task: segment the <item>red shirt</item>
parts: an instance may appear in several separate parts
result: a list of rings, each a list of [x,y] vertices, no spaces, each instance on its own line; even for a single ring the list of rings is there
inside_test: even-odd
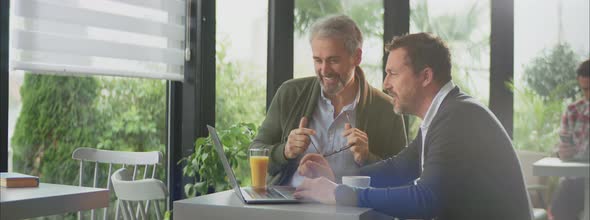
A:
[[[578,152],[583,151],[588,148],[589,144],[589,139],[590,135],[589,131],[590,123],[590,116],[589,101],[584,99],[575,102],[569,105],[566,110],[562,116],[560,134],[566,133],[568,134],[572,134],[574,145]]]

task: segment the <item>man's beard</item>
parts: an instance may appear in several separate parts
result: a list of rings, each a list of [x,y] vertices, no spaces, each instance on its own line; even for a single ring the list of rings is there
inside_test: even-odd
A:
[[[391,102],[393,107],[393,111],[397,114],[401,115],[403,114],[407,114],[407,109],[406,109],[401,105],[396,105],[396,103],[399,104],[399,97],[392,93],[388,92],[386,93],[392,97],[392,101]]]
[[[320,84],[324,93],[331,95],[334,95],[342,91],[346,85],[347,81],[347,80],[342,78],[341,75],[337,74],[327,74],[325,75],[320,75]],[[326,77],[334,77],[331,79],[335,79],[339,82],[334,85],[334,84],[325,85],[325,81],[324,81]]]

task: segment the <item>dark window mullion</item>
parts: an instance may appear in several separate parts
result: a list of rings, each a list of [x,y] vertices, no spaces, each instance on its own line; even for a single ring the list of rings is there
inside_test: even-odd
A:
[[[384,32],[383,39],[384,45],[391,41],[394,36],[400,36],[409,33],[410,15],[410,5],[409,0],[384,0]],[[385,78],[385,71],[384,71],[387,60],[388,53],[383,53],[383,78]]]
[[[9,21],[10,17],[9,13],[10,5],[10,0],[2,0],[0,3],[0,107],[0,127],[1,125],[0,134],[0,171],[5,172],[8,170],[8,129],[9,87],[9,65],[8,67],[9,59]]]
[[[215,125],[215,64],[216,51],[215,46],[216,24],[215,11],[215,0],[192,0],[190,31],[191,59],[185,63],[184,82],[170,82],[168,95],[169,103],[169,156],[169,184],[170,196],[169,203],[184,198],[184,185],[193,180],[182,176],[182,165],[176,164],[180,159],[189,155],[194,152],[194,141],[199,137],[204,137],[208,135],[205,124]]]
[[[491,0],[491,24],[490,47],[490,108],[504,126],[511,138],[513,134],[514,97],[513,93],[506,85],[506,83],[512,81],[514,76],[513,69],[514,71],[514,0]]]
[[[268,17],[268,36],[267,69],[267,80],[266,105],[268,109],[274,95],[282,83],[293,78],[293,63],[294,57],[293,53],[294,35],[294,0],[269,0]]]

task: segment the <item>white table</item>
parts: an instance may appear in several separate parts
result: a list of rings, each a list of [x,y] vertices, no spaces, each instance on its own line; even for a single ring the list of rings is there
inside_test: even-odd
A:
[[[234,219],[245,220],[299,220],[301,219],[310,220],[380,220],[384,219],[391,220],[391,217],[368,208],[327,205],[316,203],[284,204],[260,204],[252,205],[244,204],[235,194],[233,190],[229,190],[212,194],[181,200],[175,201],[173,207],[175,220],[196,219],[219,220],[230,220]]]
[[[589,178],[590,174],[590,163],[574,162],[567,162],[561,161],[559,158],[551,157],[541,159],[533,164],[533,175],[538,176],[552,176],[575,177],[585,177],[585,198],[584,211],[582,219],[586,220],[590,220],[590,214],[589,208],[590,202],[589,198],[590,190],[590,182]]]
[[[0,219],[5,220],[28,218],[53,215],[71,212],[107,207],[109,203],[109,192],[107,189],[83,187],[66,185],[40,183],[39,187],[23,188],[8,188],[0,187]]]

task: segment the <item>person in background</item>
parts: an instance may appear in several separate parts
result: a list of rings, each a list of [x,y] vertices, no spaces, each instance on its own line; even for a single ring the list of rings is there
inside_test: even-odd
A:
[[[577,155],[588,153],[590,130],[590,112],[589,108],[590,98],[590,59],[581,63],[577,70],[577,79],[584,97],[567,106],[563,114],[561,121],[560,135],[561,140],[557,147],[559,158],[566,160],[574,158]],[[553,197],[550,211],[554,220],[569,220],[578,219],[584,207],[584,178],[568,177],[564,177],[561,181]]]
[[[266,115],[257,135],[251,144],[250,148],[269,148],[270,154],[267,183],[273,185],[288,185],[297,186],[303,178],[295,172],[302,156],[308,153],[318,153],[323,154],[333,152],[347,146],[353,146],[348,150],[343,151],[327,158],[337,176],[345,169],[355,169],[396,154],[406,145],[402,118],[389,110],[392,106],[389,97],[378,89],[368,84],[363,71],[359,66],[362,59],[362,34],[353,20],[343,15],[335,15],[320,19],[311,26],[310,40],[316,77],[309,77],[289,80],[283,83],[274,96]]]
[[[531,208],[519,163],[510,138],[499,121],[489,109],[461,91],[451,80],[451,57],[448,47],[441,39],[426,33],[416,33],[395,38],[386,47],[389,53],[386,68],[387,75],[384,81],[384,88],[393,98],[394,112],[416,115],[423,120],[416,138],[398,155],[363,168],[356,174],[371,176],[371,188],[357,188],[335,183],[335,179],[330,166],[322,156],[317,154],[308,154],[301,161],[299,173],[307,177],[295,192],[294,197],[316,200],[323,203],[367,207],[398,218],[452,220],[470,219],[517,220],[527,220],[532,218]]]

